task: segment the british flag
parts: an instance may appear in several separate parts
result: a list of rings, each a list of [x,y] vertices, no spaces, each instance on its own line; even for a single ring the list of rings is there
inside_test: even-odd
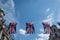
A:
[[[16,23],[15,22],[11,22],[9,25],[9,26],[8,30],[9,34],[13,34],[16,33]]]
[[[50,26],[51,25],[47,23],[49,22],[44,22],[42,23],[44,28],[44,33],[48,33],[48,35],[51,31]]]
[[[26,23],[26,33],[28,34],[32,34],[34,31],[35,33],[35,31],[34,27],[32,23]]]

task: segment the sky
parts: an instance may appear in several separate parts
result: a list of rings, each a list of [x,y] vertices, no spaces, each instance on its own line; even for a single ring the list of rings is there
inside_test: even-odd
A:
[[[17,22],[17,30],[16,34],[11,34],[14,36],[11,36],[15,39],[13,40],[48,40],[49,36],[49,34],[44,34],[44,29],[42,23],[43,22],[49,22],[50,25],[54,24],[57,25],[58,28],[60,28],[57,24],[57,22],[60,22],[60,0],[0,0],[0,7],[3,7],[4,9],[5,14],[6,14],[4,18],[5,18],[6,22],[5,22],[7,25],[11,22]],[[26,26],[26,22],[32,22],[34,24],[35,30],[35,34],[30,34],[32,35],[28,34],[25,34],[26,30],[25,32]]]

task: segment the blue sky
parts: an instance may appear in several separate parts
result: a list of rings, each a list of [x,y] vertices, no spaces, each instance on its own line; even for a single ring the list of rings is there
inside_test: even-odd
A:
[[[0,7],[3,7],[5,11],[6,16],[5,17],[7,26],[10,22],[12,22],[13,21],[18,23],[17,26],[17,33],[16,34],[12,34],[15,40],[48,40],[46,39],[48,36],[48,34],[43,34],[44,30],[43,32],[43,27],[42,22],[48,22],[51,24],[49,25],[56,24],[58,28],[60,28],[57,24],[58,23],[55,23],[59,21],[60,23],[60,18],[59,20],[60,16],[60,0],[0,0]],[[27,22],[32,22],[34,24],[35,30],[35,34],[28,35],[24,33],[27,32],[25,30],[26,26],[25,23]],[[45,36],[44,37],[44,35],[45,35]]]
[[[59,27],[56,22],[60,21],[59,16],[60,18],[60,11],[59,13],[60,9],[60,4],[59,6],[60,2],[59,0],[17,0],[19,1],[15,0],[14,3],[15,1],[16,13],[21,16],[18,16],[18,20],[20,21],[20,26],[21,24],[20,29],[24,29],[24,31],[26,26],[25,25],[26,22],[33,22],[34,24],[35,30],[36,32],[34,36],[33,34],[34,37],[31,36],[33,38],[29,39],[30,36],[29,36],[22,37],[24,36],[20,34],[19,40],[20,39],[21,40],[25,40],[26,37],[26,40],[34,40],[32,39],[36,40],[34,39],[37,38],[37,40],[44,40],[44,38],[42,39],[38,39],[37,33],[38,34],[43,32],[40,32],[44,30],[43,29],[43,27],[41,23],[44,21],[45,21],[49,22],[52,26],[52,24],[55,24]],[[42,29],[42,30],[41,30],[41,29]]]

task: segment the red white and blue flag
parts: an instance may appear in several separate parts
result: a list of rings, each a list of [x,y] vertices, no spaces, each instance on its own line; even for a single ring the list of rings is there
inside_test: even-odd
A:
[[[44,33],[48,33],[48,35],[51,31],[50,26],[51,25],[47,23],[49,22],[44,22],[42,23],[44,27]]]
[[[11,22],[9,25],[9,26],[8,30],[9,34],[13,34],[16,33],[16,23],[15,22]]]

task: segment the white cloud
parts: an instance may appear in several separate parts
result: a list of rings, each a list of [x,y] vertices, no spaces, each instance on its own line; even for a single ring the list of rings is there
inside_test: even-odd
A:
[[[45,20],[42,21],[44,22],[48,22],[51,26],[53,21],[54,21],[53,18],[53,13],[52,13],[48,15]]]
[[[37,38],[39,39],[35,39],[38,40],[44,40],[44,38]]]
[[[45,34],[42,33],[40,34],[37,35],[44,38],[49,36],[49,34]]]
[[[47,19],[42,22],[49,22],[53,19],[51,18]]]
[[[49,34],[44,34],[42,33],[37,35],[41,38],[37,38],[36,40],[48,40],[49,38]]]
[[[10,7],[9,9],[15,9],[15,5],[13,0],[9,0],[5,2],[7,3],[3,4],[5,5],[3,6]]]
[[[42,32],[45,30],[41,29],[39,30]]]
[[[15,5],[13,0],[9,0],[5,1],[5,3],[2,2],[2,0],[0,0],[0,8],[4,8],[5,16],[6,22],[7,24],[13,21],[14,22],[18,22],[15,16]],[[5,0],[3,0],[3,1],[4,1]]]
[[[52,13],[48,15],[47,18],[52,18],[53,17],[53,13]]]
[[[57,14],[58,18],[57,16],[57,21],[60,22],[60,12]]]
[[[19,30],[20,34],[25,35],[26,33],[26,31],[22,29]]]
[[[50,8],[48,8],[47,7],[46,12],[49,12],[50,10]]]

